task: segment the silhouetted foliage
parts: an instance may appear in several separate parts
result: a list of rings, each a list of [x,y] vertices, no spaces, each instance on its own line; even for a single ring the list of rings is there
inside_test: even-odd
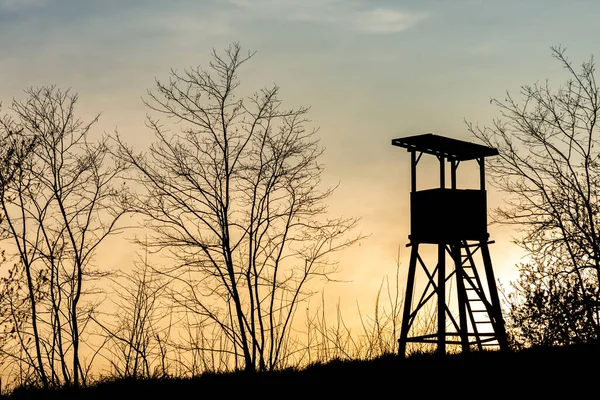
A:
[[[564,47],[553,47],[552,54],[570,75],[565,83],[553,90],[549,82],[521,86],[521,102],[508,93],[504,101],[492,99],[492,103],[500,110],[501,116],[491,127],[480,128],[468,123],[469,130],[487,145],[498,148],[500,155],[490,159],[489,166],[494,184],[508,195],[503,206],[496,210],[497,221],[515,225],[521,235],[516,241],[534,260],[520,267],[520,278],[515,284],[516,293],[512,296],[511,315],[523,341],[530,344],[568,343],[599,336],[600,218],[600,150],[597,125],[600,108],[600,92],[595,80],[595,65],[593,57],[581,65],[580,71],[576,71],[566,56]]]
[[[552,265],[540,265],[544,261],[540,259],[539,263],[525,264],[519,265],[519,278],[511,284],[514,291],[508,295],[509,302],[508,317],[508,330],[515,346],[546,346],[565,345],[586,342],[596,338],[596,334],[591,325],[585,323],[587,307],[581,295],[578,279],[571,275],[564,275],[564,266]],[[593,287],[593,282],[588,282],[587,287]]]
[[[146,218],[146,226],[155,233],[147,239],[151,248],[171,257],[175,266],[161,271],[173,280],[172,297],[176,305],[191,316],[189,351],[203,350],[213,353],[211,358],[230,357],[233,366],[251,371],[275,369],[289,354],[291,325],[297,306],[311,294],[307,284],[314,276],[328,279],[337,267],[327,256],[354,243],[358,239],[347,235],[357,222],[355,218],[329,218],[325,202],[334,189],[320,187],[323,166],[318,161],[322,151],[315,136],[316,130],[306,130],[308,108],[283,109],[278,86],[264,88],[247,98],[239,98],[239,68],[251,58],[252,54],[243,55],[238,44],[233,44],[222,55],[214,51],[208,70],[197,67],[180,72],[172,71],[169,82],[156,81],[156,91],[149,91],[148,108],[181,127],[178,132],[165,127],[162,122],[149,117],[148,124],[154,132],[155,140],[146,154],[137,154],[117,137],[121,157],[135,169],[136,175],[132,178],[141,189],[135,209]],[[193,336],[195,332],[202,332],[200,337]]]

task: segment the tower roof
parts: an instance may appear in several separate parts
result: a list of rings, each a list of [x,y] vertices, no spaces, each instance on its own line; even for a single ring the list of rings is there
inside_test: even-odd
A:
[[[474,159],[491,156],[498,155],[498,149],[474,143],[459,140],[430,133],[400,138],[392,139],[392,145],[407,148],[408,151],[418,151],[438,156],[443,156],[452,159],[461,161]]]

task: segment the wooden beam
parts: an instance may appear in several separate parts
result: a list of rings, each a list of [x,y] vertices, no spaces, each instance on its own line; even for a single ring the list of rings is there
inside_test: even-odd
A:
[[[405,357],[406,345],[408,337],[408,333],[411,327],[409,323],[411,311],[414,284],[419,244],[414,242],[411,252],[406,290],[405,294],[403,316],[401,330],[401,335],[399,339],[399,344],[398,355],[403,358]]]
[[[453,160],[451,160],[451,187],[452,189],[456,189],[456,173],[459,161]]]
[[[443,156],[439,156],[440,166],[440,188],[445,188],[445,159]]]
[[[480,190],[485,190],[485,159],[482,157],[478,159],[478,161],[480,168]]]
[[[416,168],[418,160],[417,160],[415,151],[411,151],[411,192],[415,192],[416,190]]]
[[[445,271],[446,271],[445,264],[445,244],[438,244],[438,266],[437,270],[438,278],[438,294],[437,292],[438,300],[438,327],[437,354],[444,355],[446,351],[446,314],[445,291],[446,282]]]

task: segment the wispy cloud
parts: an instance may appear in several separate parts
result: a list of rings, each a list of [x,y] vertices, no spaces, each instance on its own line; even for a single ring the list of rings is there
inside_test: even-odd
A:
[[[196,35],[196,34],[209,35],[225,35],[233,33],[234,30],[232,21],[225,13],[213,13],[206,15],[198,15],[194,13],[186,14],[166,14],[168,13],[153,14],[149,13],[143,20],[138,21],[139,25],[145,28],[153,30],[160,30],[172,33],[180,33]]]
[[[45,5],[46,0],[0,0],[0,11],[16,11],[24,9],[33,7],[37,7]]]
[[[338,0],[230,0],[231,4],[244,10],[244,15],[248,18],[275,18],[283,20],[333,24],[338,25],[353,31],[369,34],[394,34],[413,27],[427,18],[428,14],[402,10],[391,7],[373,7],[373,2],[358,2]]]
[[[379,9],[370,10],[356,13],[354,20],[355,27],[362,31],[373,34],[388,34],[400,32],[413,27],[426,18],[426,15],[421,13],[407,12],[391,9],[377,8]]]

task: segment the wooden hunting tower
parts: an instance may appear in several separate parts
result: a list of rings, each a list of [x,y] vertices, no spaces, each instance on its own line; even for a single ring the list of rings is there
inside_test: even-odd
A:
[[[464,353],[475,347],[480,350],[485,346],[495,346],[503,350],[507,349],[507,339],[488,246],[492,242],[488,240],[484,158],[498,154],[497,149],[429,133],[392,140],[392,145],[406,148],[410,154],[411,164],[410,225],[409,244],[411,251],[404,303],[403,317],[399,345],[399,355],[405,357],[407,343],[424,343],[437,344],[437,353],[446,354],[446,344],[460,345]],[[438,157],[440,188],[417,191],[417,165],[423,153]],[[456,175],[459,163],[475,159],[479,165],[479,189],[456,189]],[[415,323],[430,301],[436,300],[437,304],[433,310],[437,318],[437,331],[429,332],[422,326],[415,327]],[[425,245],[437,245],[437,266],[428,269],[419,252]],[[417,302],[413,302],[417,265],[421,266],[427,281]],[[475,256],[478,251],[481,255],[486,287],[475,264]],[[450,188],[446,187],[446,177],[445,166],[448,161],[450,168]],[[451,304],[458,307],[458,322],[455,313]],[[446,264],[447,254],[451,261],[450,269]]]

